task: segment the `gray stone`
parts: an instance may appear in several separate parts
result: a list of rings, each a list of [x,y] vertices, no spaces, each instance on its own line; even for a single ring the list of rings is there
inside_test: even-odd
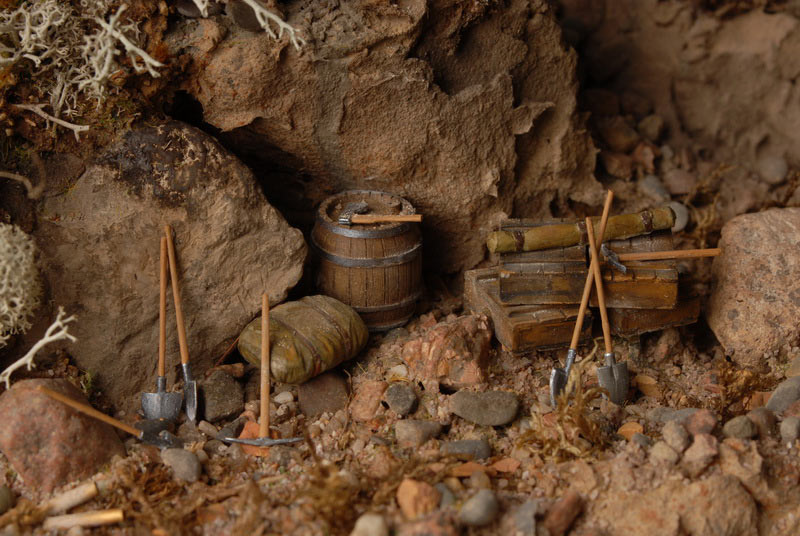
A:
[[[751,419],[744,415],[740,415],[731,419],[724,424],[722,431],[724,436],[742,439],[749,439],[755,437],[758,433],[758,429]]]
[[[401,416],[405,416],[413,412],[417,404],[417,397],[413,388],[405,382],[395,382],[390,385],[384,393],[384,397],[391,410]]]
[[[675,212],[675,222],[671,230],[674,234],[683,231],[689,222],[689,210],[684,204],[674,201],[668,202],[668,206]]]
[[[400,420],[395,425],[395,436],[398,442],[401,447],[419,447],[427,441],[441,433],[442,426],[437,422],[417,420]]]
[[[200,396],[205,419],[210,422],[217,422],[239,414],[244,410],[244,391],[239,382],[226,372],[221,370],[216,370],[207,378],[200,383]]]
[[[659,423],[665,423],[669,421],[674,420],[682,424],[684,424],[694,413],[698,411],[698,408],[686,408],[679,410],[667,407],[656,407],[647,412],[646,416],[649,421]]]
[[[291,391],[283,391],[278,393],[273,396],[273,401],[277,404],[286,404],[294,401],[294,397]]]
[[[491,448],[489,442],[485,439],[479,439],[477,440],[460,440],[444,442],[441,447],[443,452],[447,454],[465,458],[479,460],[488,458],[491,454]]]
[[[800,418],[793,416],[784,418],[780,425],[780,432],[782,441],[787,442],[793,442],[800,438]]]
[[[4,485],[0,485],[0,515],[4,514],[4,513],[15,506],[16,500],[15,495],[9,487]]]
[[[206,435],[210,437],[216,437],[218,430],[216,426],[207,421],[203,420],[198,423],[197,427],[199,431]]]
[[[439,506],[440,509],[443,509],[455,504],[456,500],[455,496],[449,488],[443,483],[439,483],[434,486],[440,493],[441,495]]]
[[[666,422],[662,430],[662,436],[665,442],[677,452],[682,453],[689,445],[690,441],[689,434],[684,426],[675,420]]]
[[[668,201],[670,198],[670,194],[657,176],[650,174],[641,179],[638,183],[638,188],[641,193],[649,197],[657,203],[662,203]]]
[[[776,432],[777,424],[777,418],[774,412],[765,407],[760,407],[754,409],[747,413],[747,417],[753,422],[756,427],[758,435],[762,438],[774,437]]]
[[[471,498],[464,503],[458,513],[457,519],[461,524],[469,526],[483,526],[492,522],[496,516],[499,510],[499,505],[494,492],[488,489],[481,489]]]
[[[205,443],[203,447],[204,451],[209,454],[216,455],[223,455],[227,448],[227,445],[221,441],[216,439],[211,439]]]
[[[800,323],[788,319],[800,318],[800,211],[800,207],[774,208],[760,212],[738,215],[723,226],[719,243],[722,253],[713,260],[712,273],[714,283],[706,312],[708,323],[727,354],[738,365],[748,367],[762,367],[766,355],[780,355],[788,341],[800,340]],[[767,405],[778,414],[786,407],[779,410]]]
[[[301,412],[308,417],[313,417],[325,413],[333,413],[347,407],[349,401],[347,383],[345,379],[337,372],[329,371],[318,376],[298,386],[298,400]]]
[[[159,124],[146,123],[125,131],[91,160],[85,172],[67,188],[56,187],[42,198],[42,212],[60,217],[42,218],[34,234],[42,255],[42,273],[53,304],[80,304],[80,320],[69,328],[78,340],[69,347],[78,367],[96,373],[97,387],[118,407],[132,411],[139,403],[138,392],[150,392],[155,384],[158,335],[158,246],[165,222],[173,227],[183,312],[187,320],[188,340],[194,376],[209,368],[245,324],[258,314],[262,289],[269,289],[271,303],[279,303],[300,279],[307,250],[301,231],[291,228],[278,211],[269,205],[254,174],[210,135],[174,120]],[[177,356],[177,330],[167,329],[167,348]],[[167,385],[175,383],[175,369],[168,366]],[[229,259],[235,259],[235,269],[220,269]],[[170,311],[171,329],[175,319]]]
[[[789,169],[786,159],[780,156],[763,156],[757,160],[756,165],[758,173],[765,182],[772,185],[778,185],[784,182]]]
[[[669,465],[673,465],[677,463],[680,458],[679,452],[677,452],[664,441],[657,441],[650,450],[650,459],[655,463],[663,463]]]
[[[627,153],[633,150],[640,140],[639,134],[632,128],[622,116],[615,116],[606,118],[599,118],[596,122],[600,136],[612,151],[623,153]]]
[[[389,530],[386,522],[381,515],[374,513],[365,513],[358,518],[352,531],[349,536],[389,536]]]
[[[800,376],[787,379],[780,383],[771,396],[766,405],[767,408],[779,415],[795,402],[800,400]]]
[[[474,392],[461,390],[450,397],[450,408],[453,413],[473,423],[486,426],[500,426],[512,422],[516,416],[519,408],[519,400],[515,393],[503,391]]]
[[[648,436],[638,432],[634,433],[631,439],[632,442],[637,444],[643,448],[647,448],[652,444],[652,440]]]
[[[718,444],[716,438],[709,434],[701,433],[694,435],[692,444],[684,454],[681,465],[691,477],[697,477],[709,466],[718,453]]]
[[[215,438],[221,440],[225,438],[238,437],[243,427],[245,422],[245,418],[239,418],[226,425],[222,427],[216,435]]]
[[[192,452],[184,449],[176,448],[162,450],[161,456],[164,463],[172,469],[174,476],[187,482],[195,482],[199,479],[202,468],[197,456]]]
[[[511,522],[513,526],[513,530],[512,534],[515,536],[536,536],[536,517],[539,512],[539,502],[535,500],[528,500],[514,510],[511,516]]]

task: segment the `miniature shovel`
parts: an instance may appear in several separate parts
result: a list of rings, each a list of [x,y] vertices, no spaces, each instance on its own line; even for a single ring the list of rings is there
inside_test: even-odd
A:
[[[175,250],[172,235],[172,228],[166,224],[164,228],[167,241],[169,262],[169,270],[172,284],[173,296],[178,328],[178,336],[180,349],[182,369],[184,378],[184,388],[185,408],[187,417],[192,423],[196,422],[198,402],[197,389],[197,385],[192,376],[189,364],[189,356],[184,317],[182,312],[180,294],[175,255]]]
[[[38,386],[37,389],[46,395],[78,411],[124,431],[133,435],[143,442],[162,448],[175,448],[182,447],[182,443],[180,439],[167,431],[163,430],[157,434],[136,428],[104,414],[89,406],[43,386]]]
[[[262,296],[261,348],[260,387],[261,392],[259,434],[259,438],[234,438],[230,437],[222,438],[223,441],[259,447],[264,447],[299,442],[304,438],[270,439],[269,434],[270,417],[269,410],[270,386],[270,348],[269,325],[269,305],[268,296],[265,292]]]
[[[158,362],[157,393],[142,393],[142,407],[145,418],[149,420],[157,420],[162,419],[175,422],[180,412],[183,396],[179,393],[166,393],[166,375],[165,357],[166,335],[166,303],[167,281],[167,239],[162,237],[160,243],[160,294],[159,317],[159,341]]]
[[[597,369],[600,386],[609,392],[609,399],[617,405],[622,405],[627,397],[630,382],[626,363],[616,363],[612,342],[607,312],[605,304],[602,280],[600,270],[598,252],[595,241],[591,220],[587,217],[586,222],[592,259],[591,266],[593,270],[602,324],[605,348],[604,360],[606,365]]]
[[[550,378],[550,396],[551,406],[556,407],[558,395],[563,391],[567,384],[569,373],[576,357],[576,350],[583,325],[584,318],[588,303],[594,277],[594,273],[591,268],[588,271],[578,314],[564,368],[552,368]],[[604,206],[600,224],[600,232],[601,242],[604,233],[613,197],[613,192],[609,189]],[[590,262],[594,263],[594,256]]]

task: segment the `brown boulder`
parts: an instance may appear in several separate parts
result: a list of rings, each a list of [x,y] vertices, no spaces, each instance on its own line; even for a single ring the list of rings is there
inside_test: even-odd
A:
[[[31,491],[47,493],[68,483],[86,478],[94,474],[115,455],[125,456],[125,448],[112,427],[97,420],[84,415],[38,391],[37,386],[41,385],[88,404],[84,394],[66,380],[32,379],[17,382],[0,397],[0,413],[3,417],[3,423],[0,427],[0,448]]]
[[[765,354],[774,356],[786,345],[797,345],[800,340],[800,324],[793,320],[800,316],[800,214],[800,208],[783,208],[739,216],[728,222],[723,228],[719,245],[723,253],[713,261],[714,286],[707,311],[708,323],[728,354],[740,365],[755,366],[763,363]]]
[[[78,339],[70,348],[79,367],[96,374],[101,389],[119,406],[130,408],[139,404],[138,392],[154,390],[158,341],[159,241],[166,223],[173,225],[183,310],[187,321],[188,347],[196,377],[222,353],[246,323],[258,313],[262,289],[269,289],[271,303],[278,304],[301,276],[306,248],[301,232],[288,226],[282,216],[266,202],[250,171],[206,133],[173,120],[157,126],[145,126],[127,132],[100,155],[70,187],[46,198],[35,238],[42,252],[43,274],[51,293],[50,301],[63,305],[79,318],[71,330]],[[174,311],[170,290],[168,306],[167,377],[171,386],[179,366]]]
[[[279,207],[299,222],[311,216],[313,207],[333,192],[351,188],[383,189],[408,198],[425,217],[427,261],[438,270],[453,272],[472,267],[485,257],[484,239],[497,220],[513,212],[519,216],[550,216],[550,202],[566,203],[568,199],[599,205],[602,190],[591,175],[595,159],[591,141],[576,110],[576,54],[563,44],[562,33],[548,4],[539,0],[515,0],[497,5],[468,1],[411,0],[403,3],[285,3],[287,21],[300,29],[310,43],[298,52],[286,41],[232,27],[229,34],[209,53],[191,42],[207,43],[207,32],[192,31],[192,21],[178,23],[168,39],[175,54],[192,54],[184,89],[203,106],[203,120],[222,130],[224,143],[259,171],[269,197],[280,199]]]
[[[404,344],[401,353],[402,358],[415,378],[436,381],[448,387],[461,388],[485,382],[485,372],[492,333],[487,318],[481,315],[467,315],[456,318],[449,318],[437,324]]]

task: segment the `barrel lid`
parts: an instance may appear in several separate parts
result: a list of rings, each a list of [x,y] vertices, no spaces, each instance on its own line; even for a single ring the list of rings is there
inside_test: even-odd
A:
[[[352,238],[383,238],[395,236],[408,232],[412,225],[404,222],[391,222],[375,224],[361,224],[350,226],[339,224],[338,219],[349,203],[365,202],[368,206],[368,213],[377,214],[401,214],[406,215],[415,214],[415,210],[409,201],[399,196],[385,192],[370,190],[347,190],[330,197],[323,201],[317,212],[317,222],[332,233]]]

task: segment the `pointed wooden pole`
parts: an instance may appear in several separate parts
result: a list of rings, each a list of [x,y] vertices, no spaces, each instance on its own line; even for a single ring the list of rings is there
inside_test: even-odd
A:
[[[259,436],[263,438],[269,438],[270,416],[269,410],[270,390],[270,347],[269,324],[269,304],[268,293],[262,294],[262,316],[261,329],[262,333],[261,342],[261,381],[260,385],[261,393],[261,416],[259,432]]]

